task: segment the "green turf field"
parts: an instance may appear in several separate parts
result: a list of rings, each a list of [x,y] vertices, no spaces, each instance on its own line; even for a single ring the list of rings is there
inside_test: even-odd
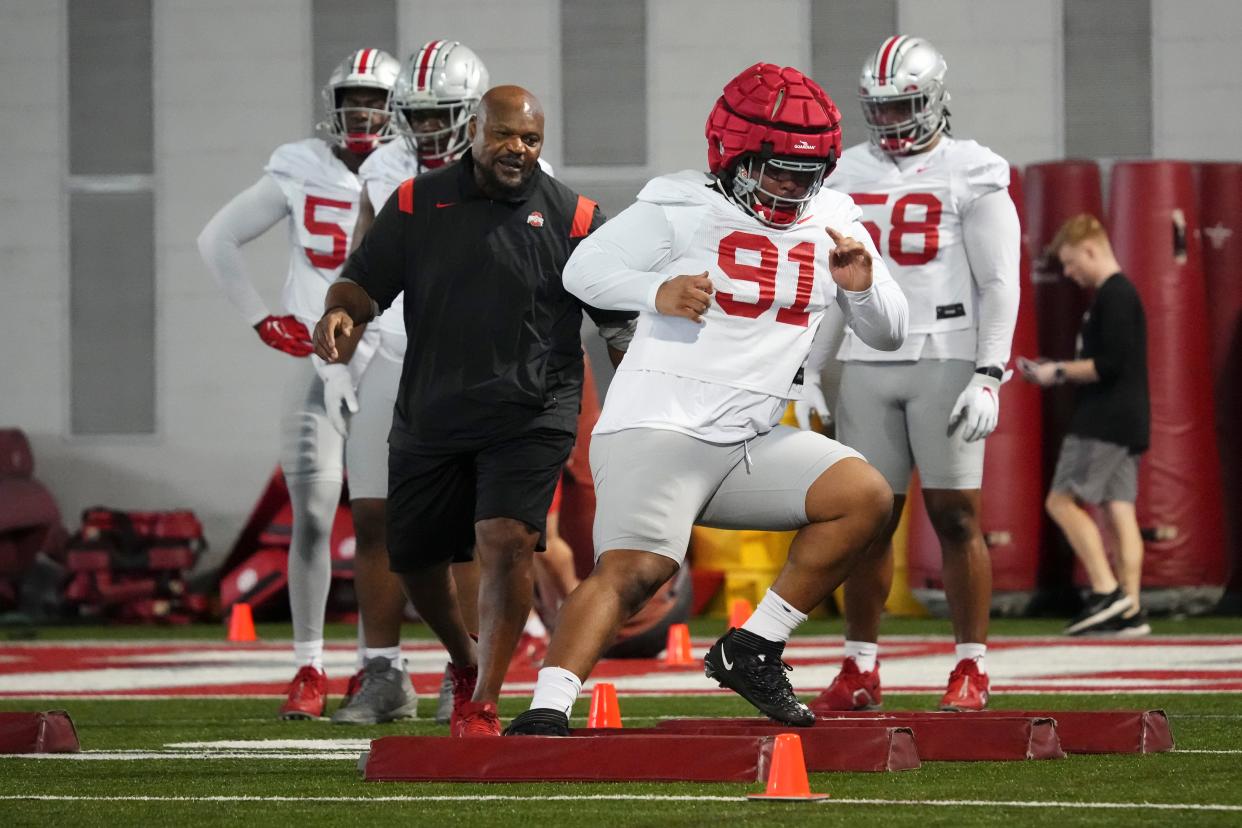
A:
[[[740,797],[763,786],[728,784],[423,784],[362,782],[350,754],[333,759],[209,758],[183,747],[181,756],[97,760],[0,758],[0,825],[183,825],[398,824],[427,825],[718,825],[880,824],[890,826],[1034,824],[1115,825],[1242,825],[1242,694],[1096,695],[1005,695],[994,697],[995,709],[1164,709],[1169,713],[1178,751],[1144,756],[1071,756],[1061,760],[999,763],[925,763],[920,770],[879,774],[812,774],[811,789],[833,795],[825,804],[750,803]],[[85,751],[171,751],[176,743],[233,740],[362,739],[391,734],[443,734],[445,729],[426,722],[347,728],[320,722],[277,722],[272,699],[109,701],[111,700],[0,700],[0,710],[37,710],[63,706],[73,714]],[[621,697],[626,724],[649,725],[663,717],[752,715],[745,702],[726,696]],[[1157,622],[1157,633],[1237,633],[1242,626],[1236,618]],[[995,633],[1055,633],[1056,621],[997,622]],[[932,709],[934,696],[886,695],[886,709]],[[890,633],[942,633],[943,621],[890,624]],[[119,637],[117,628],[91,631],[39,630],[40,637]],[[508,718],[524,707],[524,699],[504,699],[501,714]],[[288,636],[288,626],[272,625],[259,633],[272,640]],[[694,624],[701,636],[718,631],[720,621],[705,620]],[[834,621],[813,623],[811,632],[832,632]],[[435,699],[426,698],[419,713],[430,719]],[[214,627],[190,631],[209,638],[220,632]],[[151,628],[138,628],[136,637],[155,637]],[[353,631],[340,625],[332,633],[347,636]],[[586,700],[575,710],[582,724]]]

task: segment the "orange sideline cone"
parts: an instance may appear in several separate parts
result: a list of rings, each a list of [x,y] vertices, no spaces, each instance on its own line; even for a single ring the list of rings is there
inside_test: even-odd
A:
[[[729,628],[741,628],[753,613],[753,608],[748,600],[740,598],[735,600],[730,604],[729,623]]]
[[[668,666],[690,666],[696,664],[691,648],[689,629],[685,623],[671,625],[669,629],[664,664]]]
[[[622,728],[622,722],[616,692],[615,685],[611,683],[597,683],[593,690],[587,724],[587,728]]]
[[[830,795],[811,793],[800,738],[797,734],[784,733],[776,736],[765,792],[761,794],[752,794],[747,797],[753,800],[788,800],[811,801],[826,799]]]
[[[236,603],[232,606],[228,630],[227,640],[231,642],[249,642],[257,640],[252,614],[251,606],[247,603]]]

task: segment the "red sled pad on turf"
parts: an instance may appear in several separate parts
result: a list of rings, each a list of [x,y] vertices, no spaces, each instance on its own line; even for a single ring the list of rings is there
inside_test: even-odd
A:
[[[447,781],[480,782],[590,781],[687,781],[752,783],[766,781],[775,736],[693,736],[672,734],[668,735],[604,736],[589,739],[533,736],[485,738],[394,736],[374,740],[362,764],[365,781]]]
[[[862,725],[848,729],[791,728],[771,722],[754,727],[744,726],[687,728],[676,732],[702,739],[723,736],[763,736],[789,732],[797,733],[801,740],[807,772],[880,772],[916,769],[920,767],[920,751],[913,733],[909,728],[880,725]],[[573,737],[625,736],[668,734],[671,730],[663,728],[593,729],[585,728],[570,731]]]
[[[68,714],[63,711],[45,712],[10,712],[0,713],[0,754],[61,753],[77,753],[81,751],[75,728]]]
[[[827,733],[847,743],[861,730],[873,729],[878,725],[888,728],[902,728],[911,731],[919,759],[925,761],[1016,761],[1040,759],[1057,759],[1065,757],[1054,720],[1046,716],[1027,716],[1019,714],[989,717],[978,714],[930,713],[894,714],[871,713],[835,718],[818,718],[813,728],[798,731],[805,734]],[[700,719],[666,720],[658,728],[674,732],[755,733],[774,732],[788,728],[768,720],[746,718],[742,719]],[[815,736],[804,736],[804,743]]]

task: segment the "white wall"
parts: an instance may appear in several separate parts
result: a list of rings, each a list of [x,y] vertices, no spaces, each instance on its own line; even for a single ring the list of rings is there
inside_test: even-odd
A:
[[[33,437],[39,476],[51,486],[71,524],[80,509],[98,502],[126,508],[194,507],[205,519],[216,548],[227,547],[277,458],[278,401],[291,359],[261,345],[213,283],[198,258],[193,239],[216,208],[256,178],[273,147],[305,136],[312,114],[309,0],[157,0],[154,7],[155,67],[158,436],[147,438],[84,439],[68,436],[68,236],[65,185],[66,2],[0,2],[0,290],[0,330],[4,330],[8,358],[0,360],[0,425],[17,424]],[[1062,148],[1061,0],[900,0],[899,29],[930,38],[948,56],[956,134],[977,138],[1018,164],[1058,157]],[[758,59],[810,67],[810,0],[648,0],[649,166],[637,175],[704,165],[703,122],[724,80]],[[1242,154],[1242,96],[1232,48],[1242,30],[1242,5],[1230,0],[1152,0],[1156,153],[1169,157],[1238,159]],[[484,55],[495,81],[524,84],[542,98],[552,126],[561,122],[558,0],[450,2],[443,0],[400,0],[399,41],[404,54],[430,38],[458,38]],[[247,261],[273,308],[285,270],[286,236],[282,226],[247,248]],[[559,167],[561,149],[555,128],[549,132],[548,158]],[[614,180],[616,202],[630,180]]]
[[[1242,73],[1239,69],[1238,46],[1242,36],[1242,4],[1232,0],[1152,0],[1153,123],[1153,154],[1158,157],[1198,160],[1242,160]]]
[[[949,67],[946,83],[953,99],[951,105],[953,135],[975,139],[1018,165],[1061,157],[1063,146],[1062,85],[1062,0],[898,0],[898,23],[901,33],[927,38],[945,55]]]

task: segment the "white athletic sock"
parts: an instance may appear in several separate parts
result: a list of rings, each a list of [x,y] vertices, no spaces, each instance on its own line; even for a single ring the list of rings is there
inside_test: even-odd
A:
[[[767,640],[779,643],[787,642],[794,629],[807,620],[807,615],[799,611],[769,588],[752,615],[743,625],[741,629],[755,634]]]
[[[383,648],[373,648],[369,647],[365,648],[365,660],[369,662],[373,659],[378,658],[385,658],[389,660],[391,667],[399,670],[403,669],[401,650],[400,644],[395,646]]]
[[[844,654],[846,658],[853,658],[860,672],[869,672],[875,669],[878,656],[878,643],[873,642],[845,640],[844,645]]]
[[[960,643],[955,646],[955,654],[958,661],[966,659],[972,659],[976,662],[979,672],[986,675],[986,668],[985,657],[988,645],[980,643]]]
[[[536,612],[533,609],[529,614],[524,626],[524,632],[536,638],[547,638],[548,634],[547,629]]]
[[[550,709],[562,712],[568,716],[582,688],[582,682],[574,673],[559,667],[544,667],[539,670],[535,692],[529,709]]]
[[[323,655],[324,643],[323,639],[308,641],[294,641],[294,648],[295,661],[298,668],[307,665],[311,665],[322,672],[323,668]]]

